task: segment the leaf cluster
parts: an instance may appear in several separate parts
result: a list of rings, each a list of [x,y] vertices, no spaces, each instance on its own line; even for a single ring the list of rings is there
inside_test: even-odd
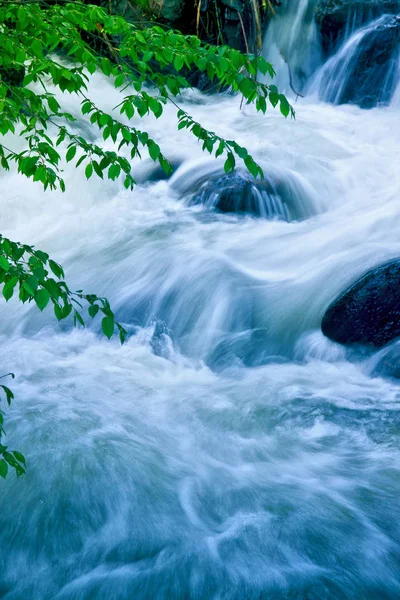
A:
[[[186,36],[174,31],[166,31],[157,26],[141,29],[121,17],[109,14],[100,7],[76,1],[50,5],[40,1],[36,2],[0,2],[0,135],[10,133],[24,137],[27,146],[18,153],[0,143],[0,165],[7,170],[12,162],[17,163],[19,173],[42,183],[45,189],[59,187],[64,190],[65,184],[62,174],[62,157],[83,167],[87,178],[93,175],[114,180],[122,176],[126,188],[132,188],[135,183],[129,158],[141,157],[143,150],[168,173],[171,165],[154,139],[128,122],[151,114],[158,118],[162,115],[167,101],[176,105],[178,127],[187,129],[203,143],[203,149],[217,156],[225,154],[225,171],[234,169],[236,159],[242,160],[254,176],[262,175],[262,171],[244,148],[202,127],[178,106],[177,97],[191,85],[182,74],[183,70],[198,69],[210,79],[242,95],[247,103],[254,103],[257,110],[266,113],[268,106],[279,106],[283,116],[294,115],[292,107],[274,85],[268,85],[256,79],[260,73],[273,77],[273,67],[262,56],[246,55],[226,46],[203,45],[196,36]],[[117,150],[111,151],[76,134],[71,125],[77,118],[65,109],[54,91],[77,95],[81,100],[81,112],[99,132],[103,141],[111,138]],[[121,102],[111,114],[103,112],[89,96],[89,81],[96,71],[102,71],[121,92]],[[95,53],[89,41],[100,38],[108,49],[108,57]],[[23,69],[22,85],[14,84],[3,73]],[[51,127],[58,131],[56,138],[47,131]]]
[[[82,290],[71,291],[64,279],[64,270],[59,264],[50,258],[48,254],[31,246],[12,241],[0,235],[0,285],[2,289],[2,294],[7,302],[16,294],[22,303],[34,303],[41,312],[50,304],[58,321],[64,320],[71,315],[75,325],[85,326],[84,311],[92,319],[98,314],[102,316],[102,331],[109,339],[117,330],[122,344],[126,340],[127,333],[123,326],[115,320],[115,316],[107,299],[93,294],[86,294]]]
[[[26,462],[24,455],[17,451],[10,451],[2,442],[2,436],[5,435],[5,431],[3,427],[4,419],[4,414],[2,410],[0,410],[0,477],[5,479],[9,471],[9,467],[13,468],[18,476],[25,474]],[[0,400],[5,398],[9,407],[14,397],[14,395],[10,388],[5,385],[1,384],[0,387],[3,393],[3,397],[0,396]],[[0,377],[1,380],[6,377],[10,377],[14,378],[14,374],[12,373]]]

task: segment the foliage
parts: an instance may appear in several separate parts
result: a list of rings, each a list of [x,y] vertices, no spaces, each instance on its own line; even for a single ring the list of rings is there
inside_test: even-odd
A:
[[[8,447],[2,444],[2,437],[5,432],[3,428],[4,414],[0,409],[0,477],[6,478],[10,466],[15,469],[17,476],[24,474],[26,464],[25,457],[20,452],[16,451],[9,452]],[[15,394],[5,385],[0,385],[0,386],[9,406]],[[0,379],[9,376],[15,378],[13,373],[1,376]]]
[[[46,253],[33,247],[14,242],[0,235],[0,282],[3,286],[2,293],[7,302],[18,289],[18,297],[21,302],[34,302],[39,310],[43,311],[49,303],[53,306],[55,317],[60,321],[73,314],[74,324],[84,325],[84,319],[82,313],[85,303],[89,317],[94,318],[98,313],[102,315],[102,331],[109,338],[113,335],[115,330],[118,330],[121,343],[126,340],[126,331],[120,324],[116,322],[114,314],[107,299],[85,293],[81,290],[72,292],[65,281],[63,268],[49,257]]]
[[[121,176],[127,190],[135,185],[130,160],[146,153],[168,173],[171,165],[155,140],[137,126],[137,119],[149,114],[160,117],[168,101],[177,108],[177,129],[188,129],[202,144],[202,149],[212,154],[225,157],[225,172],[232,172],[239,158],[254,177],[262,176],[262,170],[245,148],[206,129],[177,105],[177,97],[190,86],[184,74],[196,68],[221,86],[241,94],[247,103],[254,103],[258,111],[265,113],[268,105],[278,106],[285,117],[294,113],[286,98],[275,88],[256,79],[259,73],[273,77],[273,67],[260,56],[242,54],[234,49],[201,44],[197,37],[164,30],[158,26],[141,29],[122,17],[108,14],[101,7],[76,1],[60,0],[52,4],[41,0],[0,0],[0,132],[0,164],[5,171],[16,165],[18,172],[49,189],[59,188],[64,192],[63,161],[83,167],[87,180],[94,176],[115,180]],[[42,311],[50,304],[58,321],[73,315],[74,324],[84,325],[83,310],[92,318],[100,313],[103,333],[109,338],[117,331],[122,344],[127,336],[124,328],[117,322],[107,299],[81,291],[72,292],[65,281],[62,267],[41,250],[5,238],[0,235],[0,284],[6,302],[15,294],[22,303],[32,302]],[[121,101],[110,114],[98,107],[90,96],[89,81],[96,71],[103,72],[121,92]],[[62,106],[66,93],[80,97],[80,109],[105,142],[110,138],[114,149],[94,143],[74,131],[72,123],[78,119]],[[22,454],[8,451],[1,443],[4,416],[0,411],[0,476],[6,477],[9,465],[20,475],[24,472],[25,460]],[[10,149],[16,136],[23,140],[23,150]],[[3,384],[2,389],[9,405],[13,397],[11,390]]]
[[[50,6],[40,3],[0,2],[0,31],[2,80],[0,84],[0,134],[16,133],[16,127],[21,126],[19,133],[26,141],[26,148],[18,153],[0,144],[0,158],[3,168],[8,169],[11,162],[17,163],[19,172],[42,183],[45,187],[65,189],[60,166],[60,145],[66,152],[66,160],[84,166],[87,179],[94,175],[115,179],[122,174],[126,188],[134,186],[130,162],[120,151],[125,145],[132,159],[144,150],[168,172],[170,165],[158,145],[148,134],[127,123],[136,115],[140,117],[150,113],[159,119],[168,100],[177,106],[179,126],[188,128],[203,144],[203,149],[217,155],[226,154],[225,169],[228,173],[235,168],[235,155],[247,161],[246,166],[255,177],[263,172],[240,146],[204,129],[176,105],[175,98],[190,84],[179,72],[184,68],[201,70],[212,80],[217,79],[221,85],[230,86],[234,92],[240,92],[248,102],[255,102],[258,111],[266,112],[268,103],[279,106],[284,117],[293,112],[286,98],[272,85],[267,85],[257,80],[257,72],[274,76],[273,67],[260,56],[245,55],[231,48],[203,45],[196,36],[184,36],[174,31],[165,31],[157,26],[141,30],[121,17],[109,15],[100,7],[75,2]],[[104,141],[110,137],[118,146],[118,152],[106,150],[71,131],[67,124],[77,119],[63,108],[55,94],[56,90],[78,95],[81,99],[81,113],[90,116],[90,122],[100,130]],[[105,113],[88,97],[88,82],[97,69],[113,79],[115,87],[123,93],[119,107],[119,116]],[[100,38],[109,56],[102,56],[95,52],[85,39]],[[24,74],[21,86],[3,76],[11,69]],[[58,131],[55,143],[47,132],[50,125]],[[68,63],[59,58],[61,52],[68,56]],[[149,92],[148,83],[156,92]]]

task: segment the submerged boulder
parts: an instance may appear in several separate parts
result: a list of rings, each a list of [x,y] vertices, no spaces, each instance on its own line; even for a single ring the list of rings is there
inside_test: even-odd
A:
[[[380,348],[400,335],[400,258],[369,271],[336,299],[328,308],[322,320],[322,332],[333,341],[343,344],[364,344]]]
[[[277,189],[268,180],[257,181],[243,174],[235,173],[226,175],[218,174],[206,181],[190,200],[190,205],[201,204],[209,208],[225,213],[246,214],[268,218],[278,217],[284,220],[290,220],[289,207],[282,200]]]
[[[224,174],[218,172],[199,183],[189,201],[189,205],[202,205],[209,209],[224,213],[231,213],[241,215],[248,215],[270,219],[278,219],[288,221],[303,219],[311,215],[310,202],[301,183],[295,175],[291,173],[272,174],[261,180],[256,180],[246,173],[237,172],[230,174]]]

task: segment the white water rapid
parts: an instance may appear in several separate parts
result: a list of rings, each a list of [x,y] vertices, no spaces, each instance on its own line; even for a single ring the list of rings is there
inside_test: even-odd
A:
[[[286,120],[275,110],[262,117],[232,96],[205,96],[193,90],[180,103],[205,126],[246,146],[276,181],[285,181],[292,200],[303,212],[299,219],[273,220],[221,213],[190,204],[188,188],[215,168],[188,133],[177,133],[172,106],[159,121],[148,117],[144,125],[160,143],[166,155],[183,164],[170,181],[145,181],[149,163],[135,166],[142,183],[131,193],[120,182],[86,181],[81,171],[65,165],[67,193],[49,192],[13,173],[0,173],[1,233],[13,239],[36,245],[64,265],[71,287],[106,295],[132,335],[124,346],[102,337],[96,329],[75,329],[55,323],[51,314],[9,303],[0,305],[0,363],[4,372],[13,371],[15,400],[6,415],[7,441],[29,459],[26,478],[0,481],[0,599],[6,600],[397,600],[400,596],[400,385],[393,380],[372,376],[371,354],[352,353],[323,337],[320,329],[322,315],[335,296],[373,266],[400,255],[400,90],[389,104],[366,111],[355,105],[336,106],[319,101],[316,95],[297,99],[295,120]],[[116,90],[98,74],[90,90],[94,100],[107,110],[119,103]],[[71,112],[79,110],[71,97]]]

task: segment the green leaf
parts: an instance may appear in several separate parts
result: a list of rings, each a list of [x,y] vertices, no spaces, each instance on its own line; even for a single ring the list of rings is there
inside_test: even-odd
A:
[[[99,306],[95,304],[94,304],[90,306],[89,307],[88,312],[90,317],[93,318],[95,317],[99,310]]]
[[[266,98],[262,96],[261,96],[257,99],[256,104],[256,108],[257,110],[262,112],[265,113],[267,109],[267,105]]]
[[[42,288],[37,291],[35,295],[35,301],[40,311],[43,311],[44,309],[47,305],[49,301],[50,297],[49,293],[46,289]]]
[[[153,140],[149,140],[147,145],[150,157],[155,161],[157,160],[160,155],[160,148]]]
[[[5,479],[8,473],[8,465],[5,460],[0,460],[0,476],[4,479]]]
[[[78,322],[81,326],[85,327],[85,325],[82,317],[75,309],[74,314],[74,324],[76,325]]]
[[[59,264],[54,261],[50,259],[49,262],[49,266],[52,271],[57,278],[60,279],[63,277],[64,277],[64,272],[62,268]]]
[[[111,165],[108,171],[108,178],[114,181],[115,180],[119,177],[121,170],[121,168],[119,164],[115,164]]]
[[[20,294],[25,289],[29,296],[34,296],[38,285],[38,281],[37,281],[36,277],[32,276],[22,282],[22,287],[20,287]],[[21,299],[24,297],[20,295]]]
[[[103,58],[101,61],[100,65],[101,69],[106,76],[109,76],[111,73],[112,69],[112,65],[109,59],[107,58]]]
[[[177,54],[174,59],[173,63],[174,67],[177,71],[180,71],[182,68],[184,64],[184,60],[182,56],[178,54]]]
[[[120,343],[123,345],[127,338],[127,332],[122,326],[118,325],[117,326],[119,331]]]
[[[27,12],[26,7],[19,6],[17,16],[18,19],[21,23],[22,27],[25,27],[29,19]]]
[[[221,155],[222,155],[225,149],[225,145],[223,141],[221,141],[219,145],[217,150],[216,151],[215,155],[217,158]]]
[[[161,155],[160,155],[159,159],[159,163],[162,168],[167,175],[172,175],[173,171],[173,167],[171,163]]]
[[[25,473],[24,469],[10,452],[6,451],[3,454],[4,459],[6,460],[8,464],[16,470],[17,477]]]
[[[69,162],[73,159],[76,154],[77,149],[76,146],[70,146],[66,154],[66,161]]]
[[[270,102],[274,108],[276,107],[279,101],[279,94],[274,92],[270,92],[269,96],[269,100]]]
[[[233,171],[235,167],[235,159],[233,154],[231,153],[233,152],[229,152],[226,160],[224,164],[224,171],[227,173],[233,172]]]
[[[124,73],[121,73],[115,78],[114,85],[117,88],[124,84],[125,78],[125,77]]]
[[[43,48],[40,39],[35,39],[31,44],[31,49],[37,58],[42,58],[43,56]]]
[[[58,321],[62,320],[63,316],[62,312],[62,308],[57,304],[54,304],[54,312],[56,317]]]
[[[110,316],[107,316],[102,319],[102,330],[105,336],[109,339],[111,338],[114,332],[115,322],[114,323],[114,318]]]
[[[262,174],[262,172],[260,168],[251,156],[247,156],[244,160],[244,162],[247,168],[254,178],[257,178],[257,176]]]
[[[290,105],[288,101],[284,95],[280,95],[279,97],[280,103],[280,110],[282,114],[285,118],[289,115],[290,111]]]
[[[6,396],[6,400],[9,406],[11,404],[11,400],[14,399],[14,395],[12,391],[6,386],[4,385],[0,385],[0,386],[3,390]]]
[[[91,176],[93,172],[93,167],[91,163],[90,163],[86,166],[85,171],[85,175],[88,180]]]
[[[26,466],[26,460],[24,456],[24,455],[17,451],[13,451],[14,457],[21,463],[25,466]]]
[[[44,252],[40,251],[41,250],[36,250],[35,252],[35,256],[42,262],[45,264],[47,261],[49,257],[49,255]]]
[[[76,167],[79,167],[82,162],[87,158],[87,154],[83,154],[78,160],[76,164]]]
[[[47,101],[50,109],[53,113],[57,114],[60,108],[60,106],[56,99],[55,100],[54,96],[48,96]]]
[[[155,99],[150,97],[148,101],[150,109],[156,117],[157,119],[161,116],[163,112],[163,108],[161,103]]]
[[[10,264],[8,260],[2,255],[0,255],[0,268],[7,272],[9,271],[11,265]]]
[[[16,61],[21,64],[23,64],[24,63],[26,59],[26,55],[25,51],[21,48],[18,48],[16,52]]]
[[[72,310],[72,306],[70,303],[66,303],[62,308],[62,317],[60,318],[64,319],[68,317]]]
[[[18,277],[14,277],[6,283],[3,289],[3,295],[6,301],[7,301],[13,296],[14,288],[18,281]]]
[[[246,159],[248,156],[248,152],[246,148],[238,146],[236,146],[235,149],[236,154],[242,159]]]
[[[245,98],[249,98],[254,91],[255,89],[255,82],[248,78],[244,78],[239,85],[239,88]]]

